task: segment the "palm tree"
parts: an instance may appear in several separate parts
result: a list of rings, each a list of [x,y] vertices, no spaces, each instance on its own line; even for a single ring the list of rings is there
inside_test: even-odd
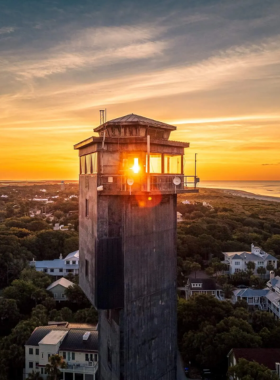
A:
[[[29,374],[27,379],[30,380],[43,380],[43,379],[40,374],[39,372],[31,371],[33,372]]]
[[[61,372],[59,368],[66,368],[66,364],[62,356],[61,356],[57,354],[50,356],[48,365],[47,363],[45,370],[48,375],[47,379],[50,380],[58,380],[58,377]]]

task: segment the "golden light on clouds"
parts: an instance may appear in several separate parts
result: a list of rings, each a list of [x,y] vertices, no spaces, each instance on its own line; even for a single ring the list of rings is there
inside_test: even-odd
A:
[[[270,31],[256,38],[254,34],[259,26],[269,29],[268,25],[278,25],[276,18],[265,13],[262,20],[251,18],[241,25],[238,17],[231,22],[229,32],[226,14],[238,12],[233,3],[229,10],[226,5],[219,7],[221,25],[217,26],[216,11],[203,13],[203,9],[197,14],[178,12],[175,24],[169,12],[170,22],[164,17],[140,22],[134,14],[135,22],[121,25],[103,25],[83,22],[61,26],[60,33],[53,34],[43,22],[34,24],[34,29],[40,37],[33,41],[29,34],[25,42],[19,45],[20,33],[24,35],[24,29],[8,26],[0,29],[0,42],[3,46],[0,62],[0,130],[1,136],[0,165],[0,179],[78,179],[78,159],[72,145],[94,134],[92,130],[99,124],[99,108],[107,108],[109,120],[132,112],[178,126],[177,131],[171,134],[171,139],[190,142],[190,148],[186,150],[186,167],[190,176],[194,172],[194,153],[198,153],[198,175],[205,180],[251,180],[279,180],[280,104],[280,80],[279,76],[280,56],[280,31],[274,33]],[[92,9],[91,18],[99,19]]]

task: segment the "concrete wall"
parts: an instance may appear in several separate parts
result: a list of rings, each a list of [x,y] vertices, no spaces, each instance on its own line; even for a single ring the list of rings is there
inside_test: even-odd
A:
[[[79,241],[79,283],[89,300],[94,306],[95,282],[95,247],[97,236],[97,175],[88,175],[86,176],[80,176],[80,180],[79,184],[80,186],[79,209],[79,232],[80,236]],[[86,217],[85,202],[88,198],[89,206],[89,215]],[[85,269],[85,260],[88,260],[89,265],[88,272],[89,270],[88,276],[86,276]]]
[[[176,379],[176,348],[177,344],[176,319],[176,195],[169,195],[162,197],[158,195],[153,197],[150,203],[132,196],[99,196],[98,201],[98,214],[101,224],[98,216],[98,237],[122,236],[124,260],[124,309],[119,312],[119,320],[117,324],[113,319],[108,319],[108,312],[104,311],[99,313],[99,358],[100,380],[131,379]],[[111,363],[108,363],[108,355],[111,355]],[[152,207],[140,207],[144,204]]]

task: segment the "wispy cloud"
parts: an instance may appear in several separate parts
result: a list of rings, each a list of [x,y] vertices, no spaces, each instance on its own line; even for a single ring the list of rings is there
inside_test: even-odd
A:
[[[0,35],[3,34],[9,34],[15,31],[15,28],[13,27],[4,27],[0,28]]]
[[[272,166],[276,165],[280,165],[280,162],[276,163],[272,163],[268,164],[270,163],[262,164],[262,166],[271,166],[272,164]]]

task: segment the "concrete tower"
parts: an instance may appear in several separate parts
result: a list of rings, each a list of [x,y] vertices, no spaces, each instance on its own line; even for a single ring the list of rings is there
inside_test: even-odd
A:
[[[99,312],[99,374],[101,380],[176,380],[176,354],[177,350],[176,309],[176,193],[196,191],[196,178],[184,176],[183,160],[184,150],[190,144],[181,142],[169,141],[169,135],[176,127],[143,117],[132,114],[106,122],[94,130],[99,133],[99,137],[92,137],[75,145],[75,149],[79,150],[80,164],[80,285],[89,299]]]

